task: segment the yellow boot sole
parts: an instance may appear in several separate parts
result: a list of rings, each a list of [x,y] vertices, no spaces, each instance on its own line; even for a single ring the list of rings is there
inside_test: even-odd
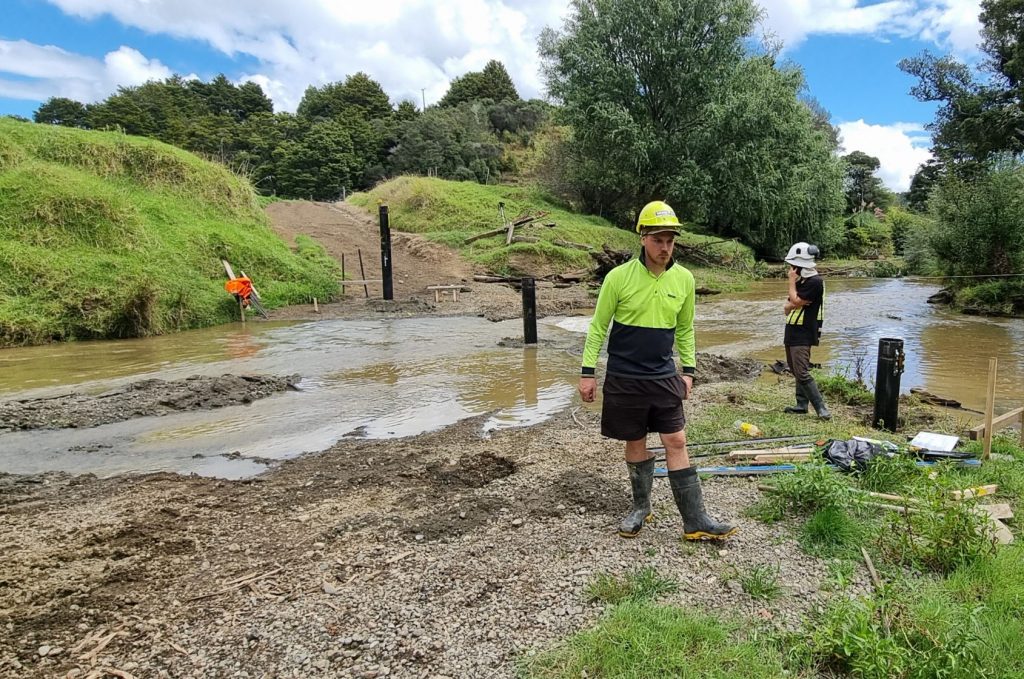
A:
[[[639,533],[643,526],[643,524],[647,524],[653,520],[653,514],[648,514],[644,520],[642,525],[632,532],[628,532],[620,530],[618,532],[618,536],[625,538],[635,538]]]
[[[689,533],[684,533],[684,539],[694,541],[723,540],[732,536],[738,532],[738,527],[734,527],[729,531],[722,534],[714,534],[701,531],[696,531]]]

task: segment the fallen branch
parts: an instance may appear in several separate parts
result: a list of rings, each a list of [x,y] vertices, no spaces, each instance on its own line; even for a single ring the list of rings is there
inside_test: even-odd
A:
[[[116,636],[128,636],[128,633],[119,630],[112,632],[99,640],[99,644],[90,651],[79,656],[78,660],[83,661],[87,661],[94,664],[98,654],[104,650]]]
[[[90,674],[86,675],[85,679],[101,679],[109,675],[123,679],[135,679],[135,676],[125,671],[110,667],[101,667],[90,672]]]
[[[410,550],[393,557],[386,562],[386,565],[391,565],[400,561],[416,553],[414,550]]]
[[[561,247],[580,250],[589,252],[593,250],[593,247],[589,245],[561,240],[552,240],[553,244]]]
[[[883,588],[883,584],[870,556],[866,549],[862,545],[861,552],[864,559],[876,591],[880,592]]]
[[[210,593],[200,595],[186,599],[186,603],[221,595],[270,577],[284,570],[280,567],[260,575],[250,575],[232,582],[232,583],[220,590]]]
[[[474,235],[464,240],[462,244],[467,245],[481,239],[498,235],[505,235],[507,232],[507,227],[502,227],[502,228],[489,231]]]
[[[582,428],[585,428],[583,424],[577,419],[576,414],[580,409],[583,406],[580,406],[573,410],[571,414],[573,420],[576,424]]]
[[[870,556],[866,549],[862,545],[861,552],[867,567],[876,592],[880,594],[883,588],[883,584]],[[891,627],[888,615],[884,608],[884,603],[883,601],[882,617],[886,630],[887,634],[891,634]]]

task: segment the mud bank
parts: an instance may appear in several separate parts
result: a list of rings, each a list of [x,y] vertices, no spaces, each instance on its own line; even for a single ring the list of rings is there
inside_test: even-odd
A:
[[[599,411],[573,408],[542,425],[481,435],[482,417],[430,434],[388,441],[346,439],[325,452],[296,458],[257,478],[236,482],[162,474],[101,479],[54,474],[0,479],[0,543],[7,545],[0,587],[0,676],[80,676],[102,666],[141,676],[418,677],[515,676],[519,660],[596,621],[604,608],[584,593],[599,572],[623,573],[648,564],[681,583],[665,602],[759,618],[790,629],[827,595],[820,590],[827,564],[802,553],[794,540],[778,541],[780,528],[742,517],[742,510],[760,497],[755,482],[741,477],[706,481],[708,511],[737,522],[742,532],[724,545],[681,543],[680,520],[665,482],[657,481],[654,498],[655,521],[634,541],[618,539],[614,529],[629,501],[620,445],[599,436]],[[766,563],[778,568],[784,595],[769,604],[751,599],[729,575]],[[747,383],[724,383],[695,389],[689,412],[727,402],[729,393]],[[851,591],[867,590],[867,573],[857,573]]]
[[[296,389],[301,376],[223,375],[218,377],[193,376],[182,380],[170,381],[151,379],[134,382],[120,388],[95,395],[75,393],[50,398],[0,401],[0,431],[91,427],[146,416],[158,416],[176,412],[211,409],[244,404],[291,389]]]

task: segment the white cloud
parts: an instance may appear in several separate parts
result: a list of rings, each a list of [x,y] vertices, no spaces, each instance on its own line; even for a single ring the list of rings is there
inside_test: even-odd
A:
[[[482,67],[490,58],[504,62],[522,95],[529,97],[542,96],[536,40],[545,25],[559,26],[568,6],[565,0],[344,0],[250,0],[245,3],[196,0],[48,0],[66,13],[86,20],[109,14],[121,23],[150,32],[203,41],[225,54],[253,56],[260,65],[242,78],[265,84],[278,109],[294,110],[306,86],[341,80],[358,71],[365,71],[381,83],[394,101],[407,98],[420,103],[423,89],[429,104],[444,95],[452,78]]]
[[[787,48],[795,47],[809,35],[848,34],[867,34],[886,41],[889,37],[914,38],[933,43],[945,50],[951,50],[959,56],[973,56],[979,41],[980,0],[890,0],[869,5],[861,0],[758,0],[766,15],[764,23],[768,30],[783,40]]]
[[[878,175],[886,186],[894,191],[901,192],[909,189],[910,181],[919,166],[932,157],[928,147],[930,140],[922,125],[914,123],[897,123],[890,125],[871,125],[862,119],[852,122],[840,123],[841,150],[844,155],[857,150],[879,159],[880,165]]]
[[[125,46],[109,53],[101,60],[69,52],[51,45],[41,46],[23,40],[15,41],[0,40],[0,73],[12,74],[19,79],[0,79],[0,96],[41,101],[53,96],[62,96],[85,102],[93,102],[104,98],[121,86],[137,85],[152,79],[162,79],[172,75],[172,71],[157,60],[148,59],[136,50]]]
[[[200,41],[229,56],[245,55],[257,61],[242,78],[263,84],[279,110],[294,110],[307,86],[337,81],[361,69],[379,81],[395,102],[407,98],[420,103],[422,89],[429,103],[442,97],[453,78],[496,58],[505,64],[524,97],[543,96],[536,41],[544,26],[560,28],[568,10],[567,0],[277,0],[47,0],[67,14],[86,20],[108,15],[125,25],[151,33]],[[882,40],[897,37],[916,37],[962,53],[970,51],[978,41],[979,0],[885,0],[868,4],[868,0],[757,0],[766,11],[765,28],[793,47],[810,35],[863,34]],[[126,46],[101,61],[22,41],[18,50],[32,53],[28,59],[9,59],[0,51],[0,71],[22,76],[4,81],[3,92],[31,98],[56,94],[90,100],[104,97],[118,85],[138,84],[140,76],[163,77],[167,69]]]

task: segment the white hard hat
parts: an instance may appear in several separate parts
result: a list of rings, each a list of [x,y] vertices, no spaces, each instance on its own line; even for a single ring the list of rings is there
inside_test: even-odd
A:
[[[803,268],[813,268],[815,265],[815,258],[819,253],[818,247],[804,242],[798,242],[789,249],[784,261],[791,265]]]

